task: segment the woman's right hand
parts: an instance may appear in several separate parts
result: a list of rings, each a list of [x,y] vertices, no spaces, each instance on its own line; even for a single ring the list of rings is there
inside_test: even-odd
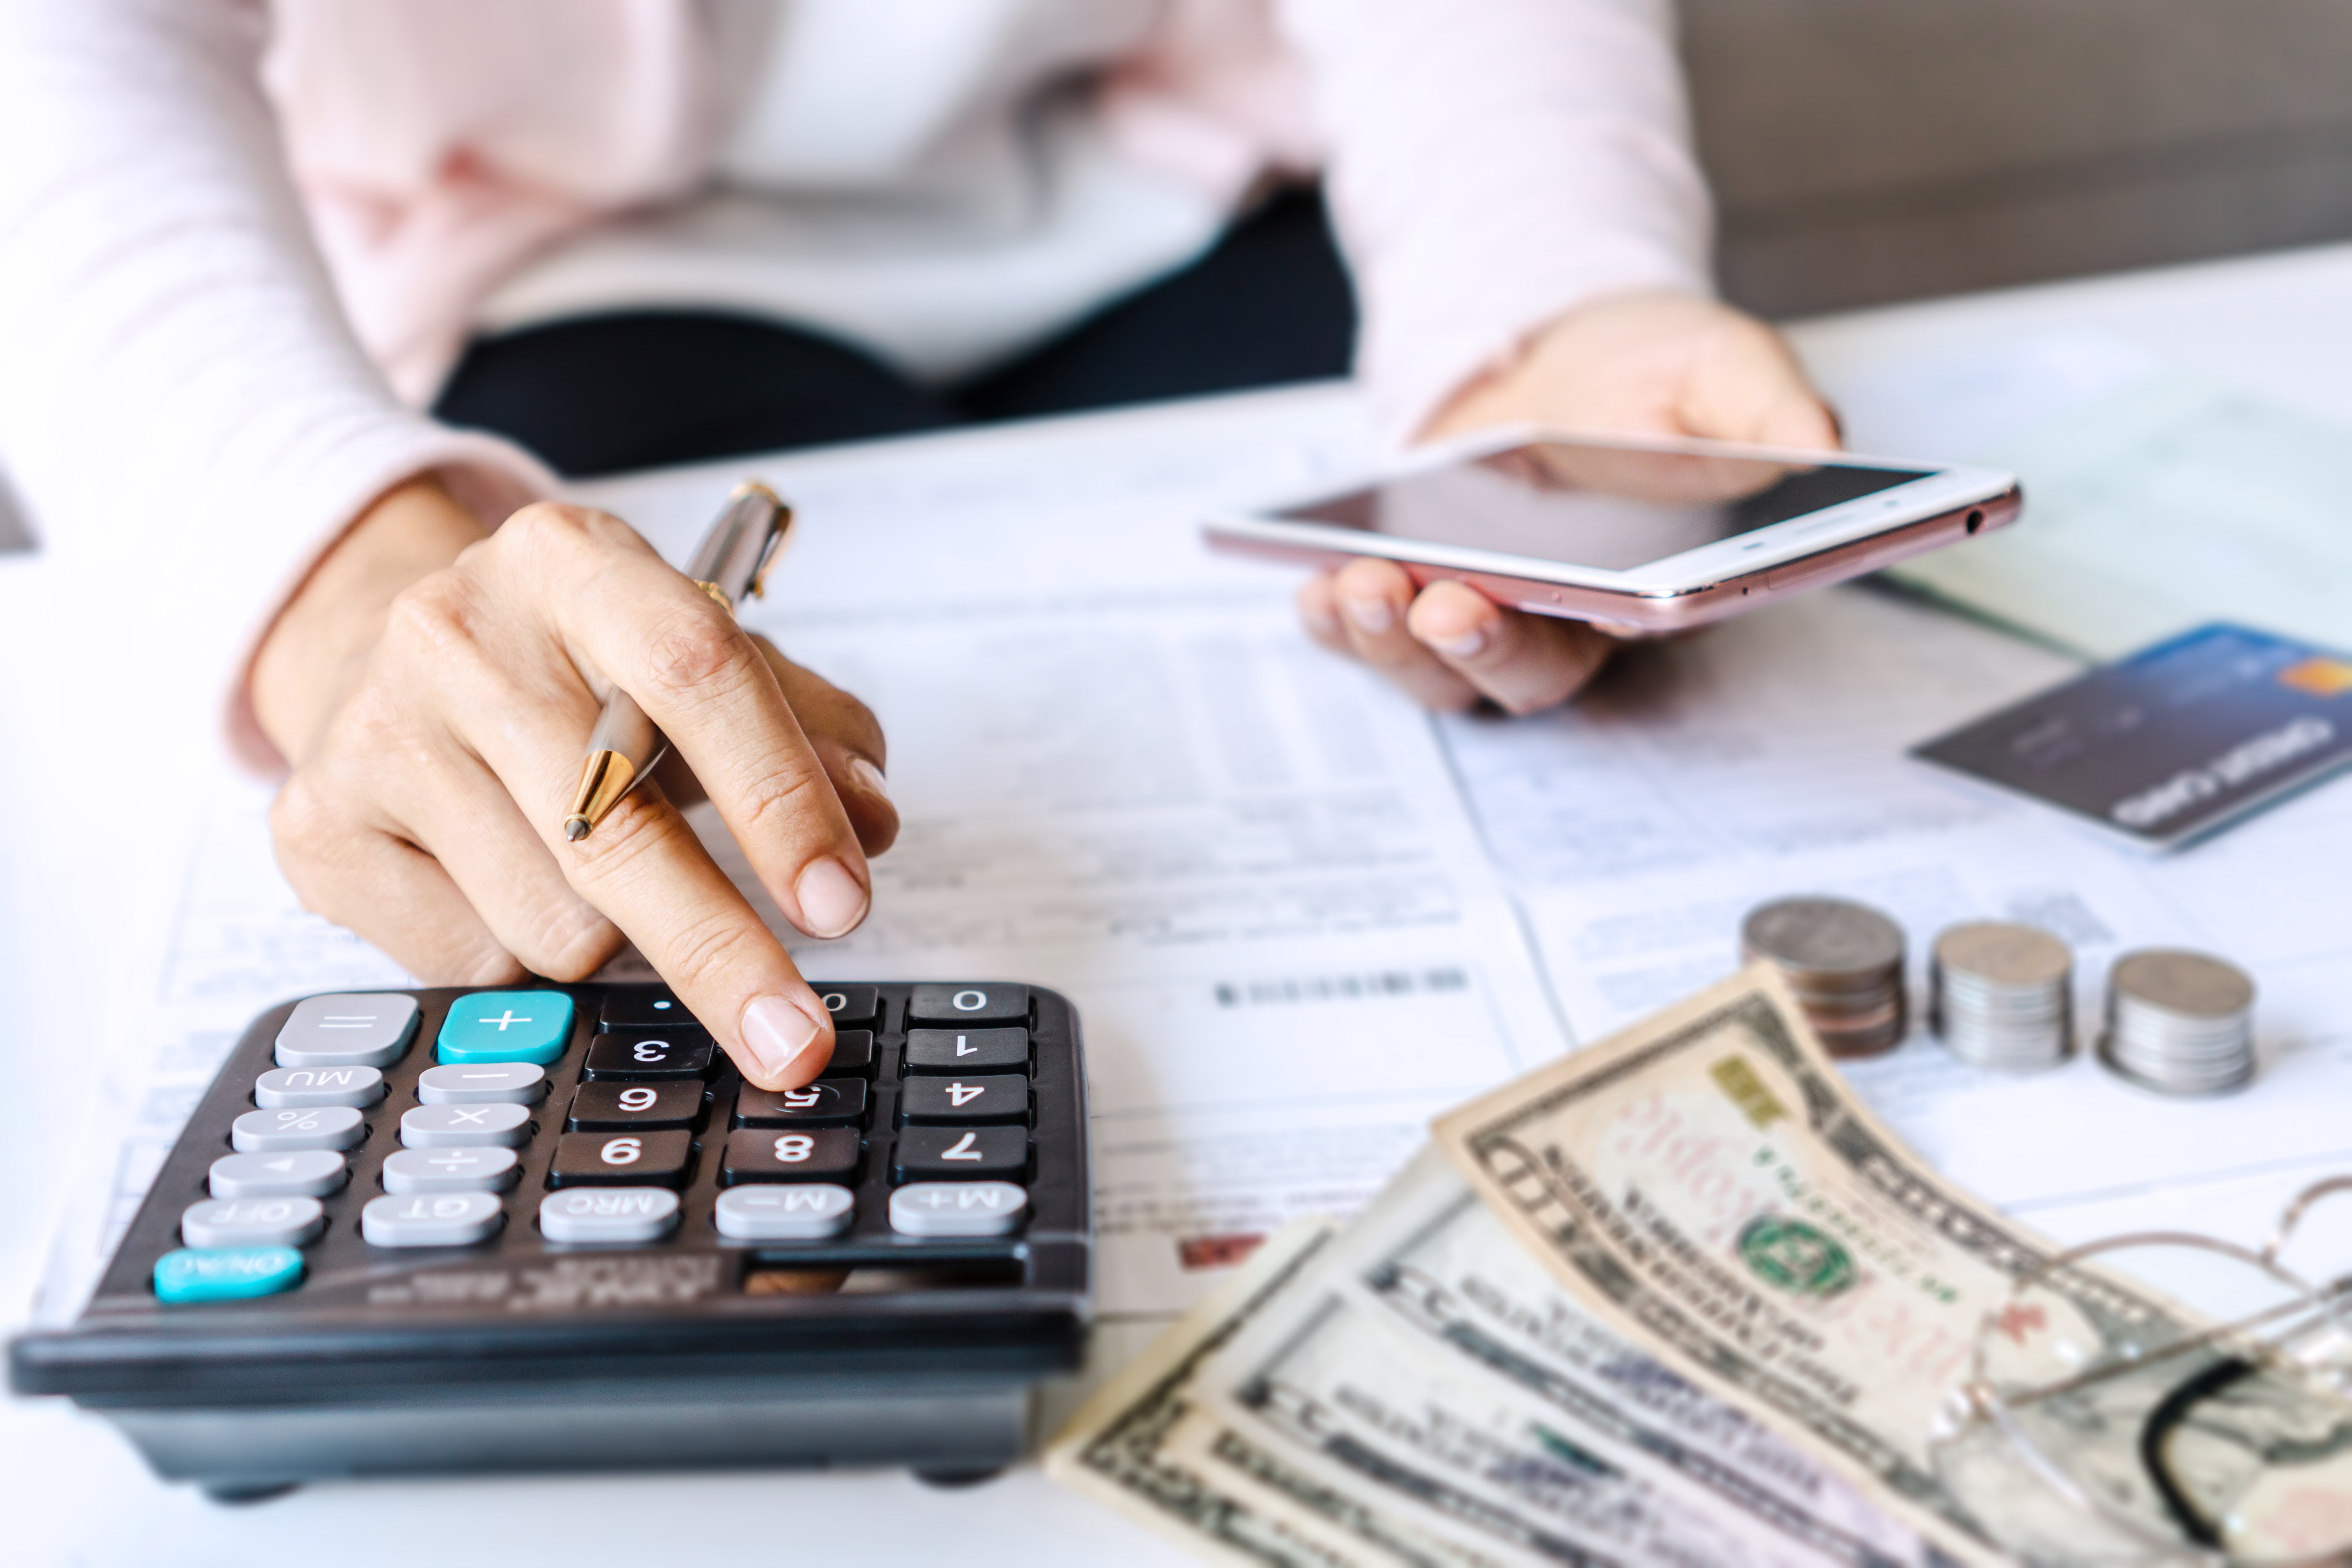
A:
[[[884,738],[864,705],[743,631],[733,617],[615,517],[549,502],[523,508],[489,534],[432,480],[393,490],[330,553],[280,615],[256,656],[249,685],[257,719],[293,767],[270,819],[280,866],[307,908],[352,930],[430,982],[494,986],[531,974],[581,981],[631,940],[756,1085],[793,1088],[818,1076],[832,1054],[832,1021],[781,944],[704,849],[673,802],[648,779],[577,844],[562,834],[589,733],[613,685],[627,691],[670,740],[783,914],[810,936],[839,937],[864,920],[871,896],[866,855],[886,849],[898,824],[883,782]]]

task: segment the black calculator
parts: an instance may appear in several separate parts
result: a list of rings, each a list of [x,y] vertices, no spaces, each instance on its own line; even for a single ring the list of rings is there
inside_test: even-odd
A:
[[[940,1480],[979,1478],[1019,1457],[1034,1383],[1077,1368],[1090,1310],[1091,1210],[1078,1018],[1066,999],[1034,985],[981,983],[822,984],[838,1041],[825,1075],[803,1089],[771,1092],[745,1084],[700,1024],[657,985],[593,985],[332,994],[280,1005],[254,1021],[194,1111],[77,1322],[13,1342],[10,1382],[19,1393],[64,1394],[117,1422],[161,1475],[245,1499],[320,1478],[612,1467],[905,1466]]]

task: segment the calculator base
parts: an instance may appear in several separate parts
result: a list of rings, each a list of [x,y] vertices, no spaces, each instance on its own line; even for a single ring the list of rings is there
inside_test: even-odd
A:
[[[105,1409],[161,1478],[199,1483],[223,1500],[240,1500],[306,1481],[589,1469],[905,1468],[929,1474],[967,1478],[1000,1469],[1022,1457],[1032,1385],[997,1380],[916,1383],[896,1378],[828,1380],[822,1387],[753,1390],[721,1382],[530,1390],[504,1388],[487,1399],[428,1394],[392,1402],[309,1405]]]

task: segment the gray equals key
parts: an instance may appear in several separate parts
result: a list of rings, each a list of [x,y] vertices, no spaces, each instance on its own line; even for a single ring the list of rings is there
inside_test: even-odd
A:
[[[418,1031],[419,1011],[415,999],[402,994],[341,994],[308,998],[298,1004],[275,1041],[275,1061],[278,1067],[390,1066],[403,1056]]]

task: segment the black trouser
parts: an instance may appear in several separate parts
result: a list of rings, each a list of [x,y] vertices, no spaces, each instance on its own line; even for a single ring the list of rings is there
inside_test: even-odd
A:
[[[1256,208],[1195,264],[1114,304],[1014,363],[960,385],[931,389],[914,384],[861,350],[814,332],[720,311],[636,311],[569,320],[475,341],[458,364],[434,410],[445,421],[509,435],[567,475],[579,476],[1338,375],[1346,373],[1355,333],[1354,298],[1318,195],[1290,191]]]

